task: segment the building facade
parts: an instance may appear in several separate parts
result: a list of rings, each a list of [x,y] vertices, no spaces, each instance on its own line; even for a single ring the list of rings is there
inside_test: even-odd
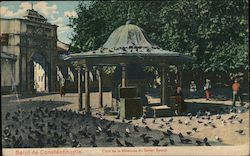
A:
[[[1,33],[1,80],[1,88],[6,88],[12,89],[14,84],[19,92],[27,92],[36,91],[51,92],[55,91],[56,87],[56,80],[57,76],[56,67],[58,58],[57,47],[57,26],[52,24],[48,23],[46,18],[45,18],[36,11],[32,9],[26,11],[26,15],[22,18],[6,19],[2,18],[0,19],[1,27],[0,26]],[[11,56],[13,58],[3,58],[2,55]],[[11,74],[4,74],[5,72],[11,70]]]

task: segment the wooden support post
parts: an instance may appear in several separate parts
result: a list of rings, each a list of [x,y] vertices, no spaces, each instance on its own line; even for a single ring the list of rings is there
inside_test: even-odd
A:
[[[177,86],[180,86],[182,89],[182,67],[183,66],[179,65],[177,67]]]
[[[103,106],[103,98],[102,83],[102,67],[99,67],[97,71],[98,71],[98,77],[99,91],[99,105],[101,109]]]
[[[82,111],[82,67],[80,66],[78,70],[78,110],[81,111]]]
[[[89,84],[89,69],[88,65],[85,65],[85,109],[86,113],[90,113],[90,99]]]
[[[122,68],[122,82],[121,87],[126,87],[127,85],[127,77],[126,64],[121,64]]]
[[[167,69],[166,65],[162,65],[161,68],[161,102],[160,100],[161,104],[162,105],[166,105],[168,100],[167,91],[168,93],[167,89],[167,85],[168,87],[167,82]]]

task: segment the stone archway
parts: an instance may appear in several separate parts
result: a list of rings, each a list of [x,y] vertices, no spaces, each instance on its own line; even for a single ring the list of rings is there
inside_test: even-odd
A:
[[[49,92],[51,89],[51,81],[50,83],[51,77],[51,65],[48,61],[46,57],[40,53],[36,52],[33,52],[31,56],[28,63],[29,66],[28,71],[29,69],[28,80],[28,89],[33,92]]]

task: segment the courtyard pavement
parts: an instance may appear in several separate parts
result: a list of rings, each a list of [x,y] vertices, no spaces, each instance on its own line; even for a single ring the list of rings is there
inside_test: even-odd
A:
[[[197,99],[188,99],[184,101],[188,103],[188,112],[192,112],[192,117],[187,115],[175,116],[171,117],[151,118],[146,118],[147,126],[156,131],[165,131],[170,128],[172,129],[175,134],[181,133],[188,137],[201,140],[206,137],[216,145],[216,141],[220,145],[249,145],[249,102],[245,102],[245,106],[239,106],[231,110],[231,100],[213,100],[208,101],[203,98]],[[3,128],[7,124],[4,118],[7,112],[13,112],[20,108],[27,110],[35,109],[39,107],[53,109],[60,109],[77,111],[78,105],[78,94],[71,93],[62,98],[59,94],[50,94],[32,97],[19,97],[19,101],[15,95],[2,95],[1,101],[2,119]],[[98,117],[97,112],[102,113],[102,109],[99,109],[98,100],[98,93],[91,93],[91,106],[93,109],[92,115]],[[110,92],[105,92],[103,97],[104,99],[104,105],[112,106],[112,96]],[[134,125],[138,124],[142,128],[146,126],[141,121],[141,119],[130,120],[130,123],[127,119],[124,124]],[[123,124],[121,119],[115,119],[115,116],[106,116],[108,115],[102,117],[110,121],[114,121],[118,123]],[[147,95],[147,97],[150,103],[155,103],[159,102],[159,98],[155,98]],[[197,119],[194,113],[200,109],[203,113]],[[204,113],[206,112],[212,113],[209,120]],[[236,132],[237,130],[243,130],[243,135]],[[218,112],[221,114],[221,118],[217,120]],[[197,128],[196,133],[191,129]],[[228,118],[235,116],[232,120]],[[83,104],[84,102],[84,93],[83,95]],[[190,136],[187,132],[191,132]],[[172,120],[171,123],[167,121]]]

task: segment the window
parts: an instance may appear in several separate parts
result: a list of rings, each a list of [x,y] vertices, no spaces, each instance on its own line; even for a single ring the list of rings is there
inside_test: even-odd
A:
[[[8,45],[9,34],[3,33],[5,34],[1,34],[0,38],[1,42],[1,45]]]

